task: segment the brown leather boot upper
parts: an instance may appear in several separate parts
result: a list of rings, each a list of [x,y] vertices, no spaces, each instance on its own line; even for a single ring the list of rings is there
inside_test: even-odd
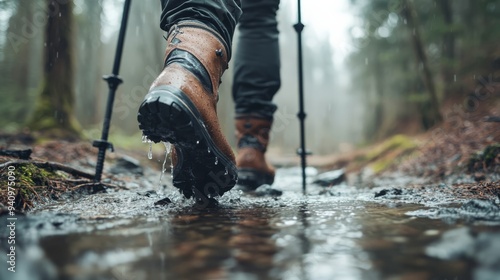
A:
[[[252,187],[258,187],[259,184],[272,184],[275,176],[275,169],[265,160],[265,154],[269,141],[269,133],[272,125],[272,121],[264,119],[249,116],[247,117],[238,117],[236,120],[236,135],[238,143],[238,150],[236,159],[236,163],[240,174],[240,184]]]
[[[218,91],[222,75],[227,68],[229,59],[226,44],[217,32],[202,23],[190,21],[182,21],[172,27],[167,38],[167,45],[165,57],[166,65],[164,69],[151,86],[151,89],[164,85],[170,85],[180,89],[194,104],[199,111],[210,135],[217,146],[234,164],[235,160],[234,155],[231,148],[221,130],[217,114]],[[200,64],[194,65],[195,70],[209,75],[196,75],[185,65],[182,59],[170,62],[169,59],[172,55],[177,50],[186,52],[195,57]]]

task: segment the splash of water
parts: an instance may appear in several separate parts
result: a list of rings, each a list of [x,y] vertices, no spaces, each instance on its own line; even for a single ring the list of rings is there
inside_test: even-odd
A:
[[[148,139],[149,144],[148,159],[151,160],[152,158],[152,142],[149,140]]]
[[[163,176],[166,171],[166,167],[165,166],[168,158],[171,154],[171,147],[172,147],[170,142],[161,142],[164,144],[165,148],[165,155],[164,160],[162,166],[162,170],[160,175],[159,184],[158,183],[159,188],[161,188],[161,184]]]

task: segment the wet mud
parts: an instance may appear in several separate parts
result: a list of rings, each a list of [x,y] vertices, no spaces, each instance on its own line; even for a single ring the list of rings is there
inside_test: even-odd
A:
[[[272,187],[266,186],[256,193],[245,193],[234,189],[222,197],[218,208],[201,210],[192,207],[193,201],[185,200],[171,185],[170,177],[167,172],[159,185],[159,173],[145,169],[128,179],[127,189],[74,197],[67,200],[38,206],[26,216],[19,215],[16,226],[17,262],[16,274],[0,269],[0,279],[117,279],[121,280],[160,279],[500,279],[499,263],[500,259],[500,224],[498,200],[461,200],[446,192],[435,192],[446,187],[438,185],[421,188],[407,188],[403,185],[389,184],[368,188],[355,187],[344,184],[328,187],[313,184],[317,170],[308,169],[309,182],[307,195],[302,194],[300,170],[295,168],[278,169],[276,181]],[[7,250],[5,239],[8,233],[3,227],[0,231],[2,251]],[[6,264],[6,254],[2,252],[0,262]],[[0,219],[5,223],[7,216]]]

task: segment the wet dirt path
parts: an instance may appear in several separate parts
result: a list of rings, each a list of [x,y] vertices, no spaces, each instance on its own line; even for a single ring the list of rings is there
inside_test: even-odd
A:
[[[466,222],[460,219],[453,221],[410,215],[430,208],[400,200],[374,200],[374,191],[345,186],[332,187],[325,195],[322,187],[310,185],[308,195],[302,195],[300,189],[300,177],[291,170],[279,170],[276,187],[285,191],[281,197],[256,197],[233,190],[220,200],[221,208],[208,210],[193,210],[190,201],[184,201],[171,187],[160,191],[151,183],[126,191],[85,196],[67,202],[40,207],[30,215],[20,218],[17,229],[19,242],[18,259],[18,272],[11,274],[0,273],[1,279],[113,279],[126,280],[157,279],[493,279],[500,274],[496,269],[496,255],[485,256],[494,263],[483,262],[474,256],[474,252],[461,256],[460,248],[468,252],[479,246],[499,247],[500,226],[498,221]],[[459,234],[454,242],[472,244],[465,248],[458,246],[447,247],[440,240],[451,231]],[[159,207],[153,203],[168,195],[173,201],[171,205]],[[486,245],[477,241],[486,235]]]

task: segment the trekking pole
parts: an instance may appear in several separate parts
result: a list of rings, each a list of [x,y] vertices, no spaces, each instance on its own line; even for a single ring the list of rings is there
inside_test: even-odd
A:
[[[108,136],[115,94],[118,87],[123,81],[118,75],[120,66],[123,47],[131,0],[125,0],[119,33],[112,74],[103,76],[103,78],[108,84],[109,89],[106,109],[101,139],[93,141],[93,146],[99,149],[96,166],[95,181],[100,183],[104,164],[106,150],[109,149],[112,153],[114,150],[112,143],[108,142]]]
[[[300,121],[300,147],[297,151],[297,154],[301,156],[302,178],[302,188],[304,195],[306,192],[306,156],[312,154],[305,149],[305,123],[306,114],[304,111],[304,105],[303,70],[303,64],[302,41],[302,31],[304,28],[304,24],[302,24],[301,15],[301,2],[302,1],[298,0],[298,23],[293,26],[298,36],[298,71],[299,93],[299,112],[297,115]]]

